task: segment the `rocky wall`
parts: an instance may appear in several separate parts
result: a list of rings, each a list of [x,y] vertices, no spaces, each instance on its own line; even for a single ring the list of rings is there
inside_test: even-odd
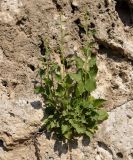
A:
[[[69,159],[69,154],[65,145],[58,141],[50,139],[48,134],[37,134],[43,115],[43,104],[41,98],[34,94],[34,86],[37,82],[36,74],[40,64],[39,58],[44,54],[45,48],[44,39],[49,37],[50,41],[50,45],[54,48],[57,44],[60,37],[60,14],[63,14],[63,27],[66,33],[65,40],[66,55],[72,54],[79,52],[79,48],[81,44],[83,31],[80,26],[83,22],[82,14],[87,10],[89,13],[89,28],[96,30],[95,40],[97,44],[97,57],[99,72],[97,78],[97,87],[96,91],[92,93],[95,97],[99,97],[107,99],[106,107],[109,112],[109,119],[102,124],[91,142],[87,139],[78,139],[79,143],[72,142],[72,160],[117,160],[121,159],[126,160],[133,160],[133,72],[133,0],[45,0],[0,0],[0,160],[64,160]]]

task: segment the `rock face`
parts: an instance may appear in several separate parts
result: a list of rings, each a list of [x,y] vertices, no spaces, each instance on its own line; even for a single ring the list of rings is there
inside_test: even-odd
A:
[[[45,48],[44,39],[50,38],[50,45],[54,48],[60,38],[60,20],[62,17],[62,24],[66,34],[65,39],[65,43],[66,55],[78,52],[81,44],[83,31],[80,26],[84,23],[82,13],[87,10],[89,13],[89,20],[88,24],[89,28],[96,30],[95,39],[97,43],[97,56],[99,72],[97,79],[97,90],[92,94],[96,97],[100,97],[108,100],[106,106],[109,111],[109,119],[101,125],[93,140],[90,142],[86,139],[78,139],[79,143],[77,147],[76,141],[72,143],[72,159],[87,160],[133,160],[133,95],[133,26],[133,0],[127,0],[79,0],[31,0],[0,0],[0,160],[62,160],[69,159],[69,154],[65,145],[57,141],[49,139],[47,134],[41,135],[37,134],[39,128],[43,117],[43,104],[40,97],[34,94],[34,86],[37,82],[37,70],[40,64],[39,57],[44,54]],[[63,16],[59,16],[62,12]]]

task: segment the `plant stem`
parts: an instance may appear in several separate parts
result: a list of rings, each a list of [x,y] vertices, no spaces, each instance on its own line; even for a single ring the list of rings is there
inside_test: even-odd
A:
[[[64,33],[63,28],[61,15],[60,14],[61,27],[61,41],[60,45],[61,53],[61,58],[63,66],[63,75],[62,80],[64,78],[65,68],[65,64],[64,60],[65,62],[64,55]]]
[[[70,145],[70,141],[68,141],[68,148],[69,156],[69,160],[72,160],[72,151]]]

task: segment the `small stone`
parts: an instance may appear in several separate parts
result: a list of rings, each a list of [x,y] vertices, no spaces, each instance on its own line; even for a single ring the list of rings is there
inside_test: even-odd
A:
[[[76,1],[78,0],[73,0],[72,5],[76,7],[80,6],[78,5],[80,4]]]

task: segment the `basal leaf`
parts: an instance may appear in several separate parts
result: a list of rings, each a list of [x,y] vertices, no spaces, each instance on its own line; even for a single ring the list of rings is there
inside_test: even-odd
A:
[[[87,123],[85,115],[80,115],[81,118],[81,122],[84,124],[88,124],[88,121]]]
[[[70,131],[70,129],[71,129],[69,125],[64,125],[64,123],[61,127],[62,133],[65,134],[65,133]]]
[[[87,137],[92,138],[93,137],[93,133],[89,132],[91,131],[87,131],[85,132],[86,136],[89,136]]]
[[[78,134],[84,134],[86,130],[86,129],[83,125],[82,127],[79,125],[78,124],[75,128]]]
[[[95,100],[96,99],[92,96],[89,96],[88,98],[88,102],[91,104],[93,104]]]
[[[81,124],[77,123],[75,120],[71,119],[69,121],[70,123],[75,129],[78,134],[82,134],[85,133],[86,129],[83,125],[81,127]]]
[[[96,107],[101,107],[102,106],[105,101],[106,103],[106,100],[102,99],[95,99],[93,105]]]
[[[55,121],[51,121],[50,124],[50,129],[52,129],[56,127],[56,121],[54,120]]]
[[[67,132],[64,134],[64,137],[69,140],[70,139],[72,138],[72,131],[71,130]]]
[[[100,109],[98,112],[98,122],[101,122],[107,119],[108,118],[108,114],[106,110],[104,109]]]

